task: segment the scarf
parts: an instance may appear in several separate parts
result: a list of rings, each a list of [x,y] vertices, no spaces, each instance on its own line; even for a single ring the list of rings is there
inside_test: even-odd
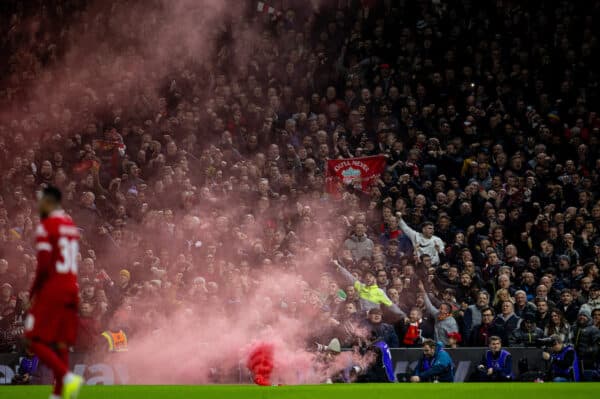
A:
[[[438,315],[437,320],[440,321],[442,321],[452,316],[451,314],[445,315],[446,316],[439,314]]]
[[[407,345],[411,345],[415,344],[420,335],[419,333],[419,329],[418,322],[414,322],[416,323],[410,323],[410,324],[405,335],[403,339],[403,343]]]

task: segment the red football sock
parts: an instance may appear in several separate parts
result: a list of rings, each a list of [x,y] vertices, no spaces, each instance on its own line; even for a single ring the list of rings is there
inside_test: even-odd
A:
[[[60,384],[61,386],[60,388],[62,393],[62,380],[68,370],[68,364],[52,349],[48,346],[42,343],[38,342],[31,342],[30,347],[31,351],[47,366],[52,370],[56,381],[56,385]]]
[[[69,353],[67,349],[65,348],[61,348],[56,351],[59,357],[67,367],[67,371],[68,370],[69,358]],[[62,395],[63,382],[63,378],[60,378],[56,377],[53,390],[53,394],[60,396]]]

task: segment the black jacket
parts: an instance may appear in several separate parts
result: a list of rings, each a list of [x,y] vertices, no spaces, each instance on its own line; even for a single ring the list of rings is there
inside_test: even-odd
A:
[[[527,331],[525,327],[525,323],[522,323],[520,328],[516,329],[509,337],[509,343],[511,347],[536,347],[538,339],[545,337],[543,331],[538,327],[534,327],[531,331]]]
[[[580,359],[585,367],[588,368],[594,365],[597,356],[598,356],[600,344],[600,330],[590,322],[585,326],[580,326],[578,323],[571,327],[571,341]]]
[[[493,324],[500,333],[501,338],[503,343],[509,343],[509,338],[514,331],[520,326],[521,319],[513,313],[506,321],[502,317],[500,313],[494,318]]]
[[[565,317],[569,324],[572,324],[576,322],[579,310],[579,306],[574,302],[573,302],[569,305],[566,307],[560,302],[556,304],[556,306],[559,310],[565,314]]]
[[[494,323],[487,325],[479,324],[472,328],[469,334],[469,346],[478,347],[487,347],[489,344],[489,338],[492,336],[499,336],[503,339],[502,343],[506,345],[508,344],[508,341],[504,341],[503,330],[498,327]]]

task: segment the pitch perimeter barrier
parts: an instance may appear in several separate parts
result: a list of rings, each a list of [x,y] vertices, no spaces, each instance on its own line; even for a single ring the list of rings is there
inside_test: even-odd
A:
[[[114,354],[111,358],[111,363],[89,361],[84,354],[71,354],[71,364],[76,373],[85,376],[87,385],[120,385],[129,383],[129,376],[127,368],[118,362],[120,356],[129,356],[127,352]],[[456,349],[446,349],[454,361],[455,369],[455,382],[466,382],[482,359],[487,348],[458,348]],[[518,362],[525,358],[530,370],[544,370],[546,366],[542,358],[542,350],[537,348],[507,348],[512,355],[514,373],[518,378],[519,370]],[[422,354],[422,350],[418,348],[399,348],[390,350],[395,367],[395,375],[404,374],[415,367],[418,360]],[[21,357],[17,354],[0,354],[0,384],[10,384],[13,376],[18,372],[18,367]],[[46,368],[41,366],[32,379],[32,384],[50,384],[52,380],[52,373]],[[250,383],[247,371],[241,366],[237,372],[230,373],[226,381],[219,381],[230,383]]]

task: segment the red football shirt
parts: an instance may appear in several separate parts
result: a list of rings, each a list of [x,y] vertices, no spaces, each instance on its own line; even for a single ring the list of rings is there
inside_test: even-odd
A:
[[[56,300],[73,298],[73,294],[77,295],[78,289],[77,279],[79,246],[79,231],[69,216],[62,209],[53,212],[41,222],[36,231],[36,245],[38,265],[35,279],[31,291],[31,296],[42,296],[46,298]]]

